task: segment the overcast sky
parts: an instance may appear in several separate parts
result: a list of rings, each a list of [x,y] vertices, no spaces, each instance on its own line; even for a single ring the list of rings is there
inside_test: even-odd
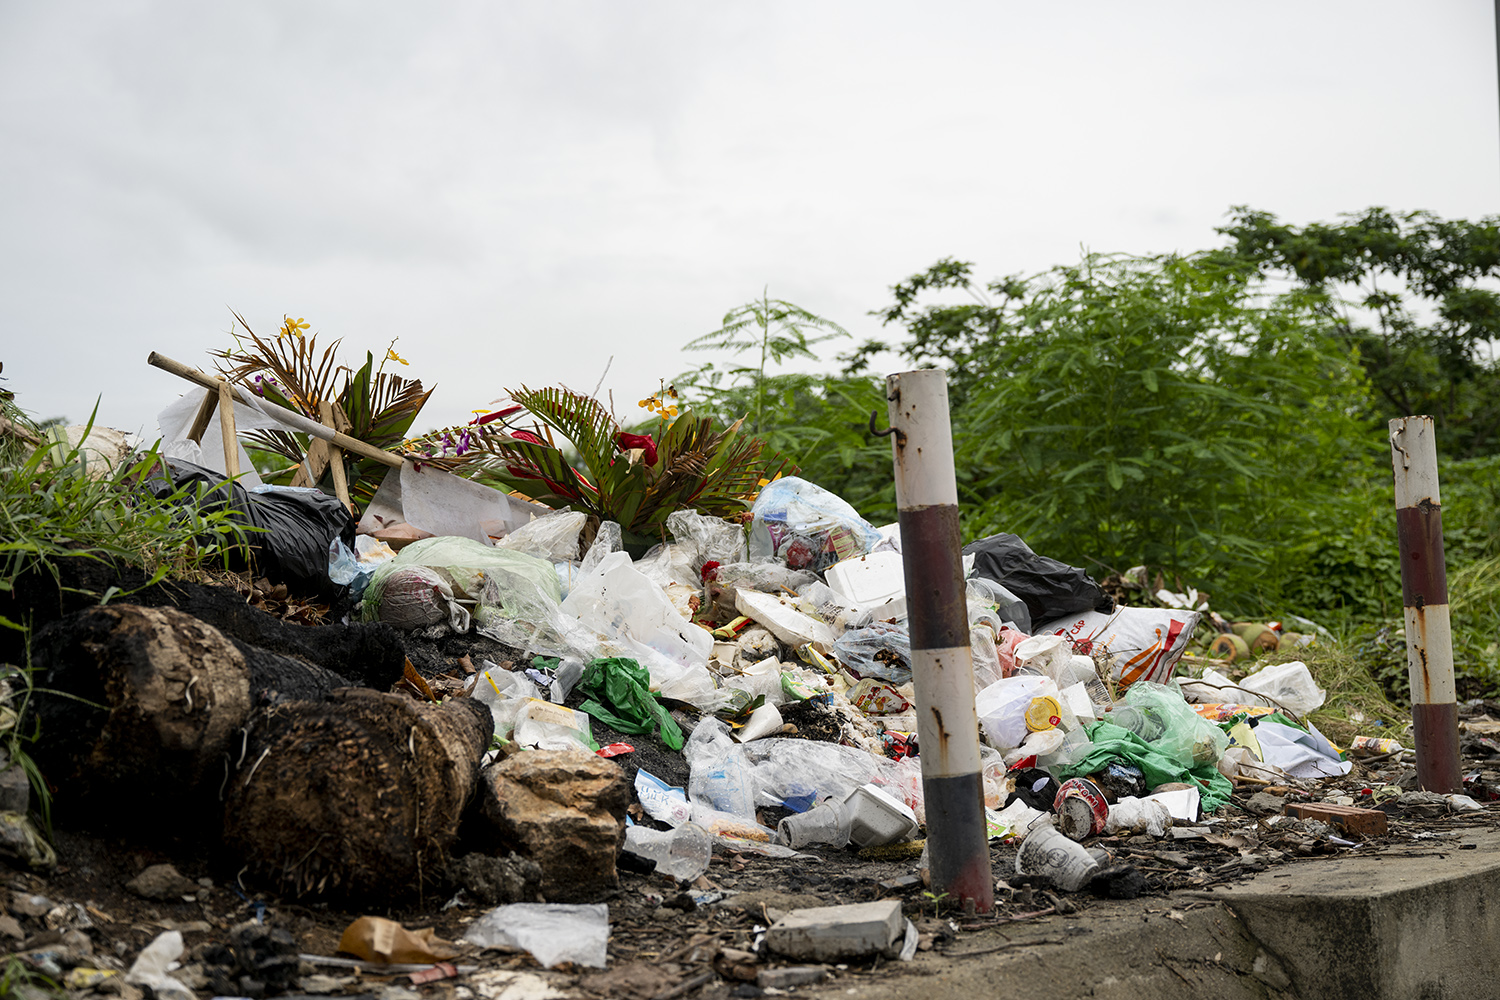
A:
[[[592,389],[605,369],[621,417],[636,418],[635,401],[695,360],[679,348],[765,288],[868,337],[882,334],[868,311],[886,304],[890,285],[948,255],[972,261],[983,277],[1041,270],[1088,249],[1144,253],[1205,248],[1231,205],[1248,204],[1300,223],[1380,205],[1469,218],[1500,213],[1500,140],[1494,27],[1490,2],[1082,2],[690,4],[686,2],[398,3],[0,1],[0,354],[7,385],[34,416],[83,419],[101,394],[101,422],[155,436],[155,415],[185,384],[144,364],[151,349],[208,368],[207,350],[228,344],[232,308],[267,335],[290,313],[359,359],[395,338],[413,373],[438,387],[421,424],[455,423],[518,383]]]

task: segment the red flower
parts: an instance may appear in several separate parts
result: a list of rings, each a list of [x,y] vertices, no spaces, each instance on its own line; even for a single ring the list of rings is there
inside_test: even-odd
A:
[[[543,446],[547,446],[546,442],[537,435],[531,432],[523,430],[510,431],[510,436],[518,440]]]
[[[470,421],[470,425],[479,425],[486,424],[513,414],[519,412],[525,408],[520,405],[515,405],[481,415]]]
[[[622,432],[616,434],[616,443],[622,450],[639,449],[644,450],[644,461],[647,466],[654,466],[658,460],[656,445],[650,435],[638,435]]]

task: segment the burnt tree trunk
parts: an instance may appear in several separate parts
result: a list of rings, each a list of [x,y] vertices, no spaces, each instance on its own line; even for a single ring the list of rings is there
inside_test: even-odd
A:
[[[254,708],[289,700],[318,700],[351,681],[328,669],[226,637],[215,628],[179,610],[115,604],[74,613],[41,629],[32,650],[36,687],[29,708],[40,729],[32,755],[57,791],[55,801],[60,819],[69,825],[100,826],[117,820],[120,810],[128,810],[133,825],[168,828],[196,835],[220,830],[220,794],[244,750],[244,727]]]
[[[175,607],[210,625],[238,643],[307,661],[334,671],[355,683],[384,690],[401,678],[405,661],[401,633],[384,623],[329,624],[313,627],[289,623],[248,604],[244,597],[230,588],[169,579],[149,586],[141,569],[83,557],[57,559],[58,579],[39,568],[17,580],[13,591],[0,594],[0,616],[40,631],[43,626],[96,606],[112,585],[130,592],[129,603],[147,607]],[[0,628],[0,661],[25,666],[24,636],[18,631]]]
[[[333,692],[325,701],[289,703],[272,708],[256,719],[245,760],[229,785],[224,825],[226,845],[255,873],[288,895],[331,895],[353,902],[386,904],[422,900],[425,889],[441,880],[465,805],[474,789],[479,760],[492,731],[488,708],[475,699],[457,698],[436,707],[401,696],[351,688]]]
[[[238,751],[239,733],[251,709],[251,672],[243,653],[213,627],[174,609],[151,609],[128,605],[112,605],[81,612],[48,626],[37,636],[33,650],[36,687],[29,708],[40,727],[31,754],[56,791],[54,802],[61,820],[89,825],[114,822],[126,814],[133,825],[187,829],[212,828],[218,789],[228,774],[230,749]]]

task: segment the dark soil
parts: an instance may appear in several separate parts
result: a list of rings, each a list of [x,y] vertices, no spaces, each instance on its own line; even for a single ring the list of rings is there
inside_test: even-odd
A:
[[[753,952],[760,932],[780,912],[797,907],[896,898],[917,925],[923,950],[963,952],[963,939],[1007,925],[1153,906],[1174,893],[1236,881],[1269,867],[1305,864],[1347,850],[1298,820],[1270,825],[1245,810],[1258,785],[1238,787],[1218,839],[1097,838],[1088,842],[1111,853],[1115,877],[1072,895],[1015,876],[1014,844],[992,843],[991,859],[998,890],[993,914],[968,917],[925,886],[914,844],[875,857],[851,850],[808,850],[793,860],[717,851],[708,873],[691,886],[622,865],[618,886],[600,886],[597,900],[611,907],[610,968],[541,970],[528,954],[469,953],[455,963],[478,968],[415,988],[403,977],[315,965],[302,968],[296,990],[370,995],[396,984],[426,997],[499,997],[498,987],[480,988],[484,976],[511,972],[535,975],[568,995],[641,998],[756,996],[758,989],[737,979],[747,971],[724,948]],[[66,952],[59,937],[70,928],[83,931],[94,957],[73,959],[100,968],[125,968],[142,948],[167,928],[182,930],[189,950],[183,964],[213,974],[236,925],[255,920],[286,931],[300,954],[333,956],[344,928],[361,914],[390,917],[408,928],[434,927],[440,937],[455,941],[484,909],[449,886],[426,887],[413,903],[370,903],[363,910],[283,898],[206,839],[146,836],[149,825],[123,808],[86,834],[68,826],[55,831],[60,865],[45,876],[12,869],[1,877],[0,903],[13,924],[0,915],[0,937],[12,951],[27,951],[44,969]],[[251,607],[234,591],[195,583],[152,586],[128,597],[131,602],[175,605],[203,618],[235,639],[355,676],[351,655],[386,664],[407,656],[436,690],[456,691],[488,660],[515,664],[515,652],[484,638],[451,636],[433,640],[409,638],[382,626],[293,626]],[[1481,813],[1427,816],[1394,812],[1390,836],[1360,845],[1361,852],[1392,855],[1433,849],[1427,840],[1460,829],[1497,826],[1500,814],[1490,808]],[[672,784],[687,784],[687,763],[653,734],[622,734],[595,723],[599,743],[627,742],[635,751],[613,759],[631,776],[641,767]],[[0,615],[39,624],[98,600],[37,585],[0,598]],[[1350,776],[1289,794],[1321,797],[1336,789],[1367,803],[1363,790],[1411,780],[1405,769],[1387,762],[1356,766]],[[201,887],[189,897],[147,901],[124,886],[151,864],[170,862]],[[1465,739],[1465,772],[1477,775],[1472,794],[1487,799],[1500,785],[1500,744],[1487,737]],[[870,980],[907,974],[902,964],[875,958],[830,969],[839,986],[851,992]],[[785,709],[792,736],[835,739],[838,727],[816,705]],[[69,586],[126,587],[144,580],[82,564],[68,569]],[[198,994],[255,995],[256,982],[218,982]],[[54,906],[34,916],[25,896],[41,894]],[[686,712],[679,718],[686,734],[697,719]],[[767,809],[760,818],[773,828],[779,815]],[[316,971],[332,980],[307,980]],[[1134,891],[1137,899],[1110,899]]]

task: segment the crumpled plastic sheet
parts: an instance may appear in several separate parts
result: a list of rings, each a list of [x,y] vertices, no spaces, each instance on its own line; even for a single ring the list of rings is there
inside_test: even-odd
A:
[[[705,515],[692,510],[678,510],[668,516],[667,526],[677,544],[681,546],[694,573],[701,573],[704,563],[715,562],[724,565],[745,562],[747,550],[744,528],[740,525],[722,518]]]
[[[857,677],[875,677],[899,685],[911,681],[911,643],[906,627],[883,622],[875,622],[865,628],[849,630],[834,643],[833,652],[842,665]],[[889,659],[879,657],[883,652]]]
[[[500,548],[521,552],[554,562],[566,562],[578,559],[580,535],[587,520],[587,514],[581,511],[562,510],[536,519],[508,533],[495,544]]]
[[[609,910],[607,904],[516,903],[501,906],[489,911],[469,925],[462,940],[483,948],[515,948],[527,951],[544,967],[551,968],[565,962],[593,968],[607,967],[607,944],[609,933]]]

